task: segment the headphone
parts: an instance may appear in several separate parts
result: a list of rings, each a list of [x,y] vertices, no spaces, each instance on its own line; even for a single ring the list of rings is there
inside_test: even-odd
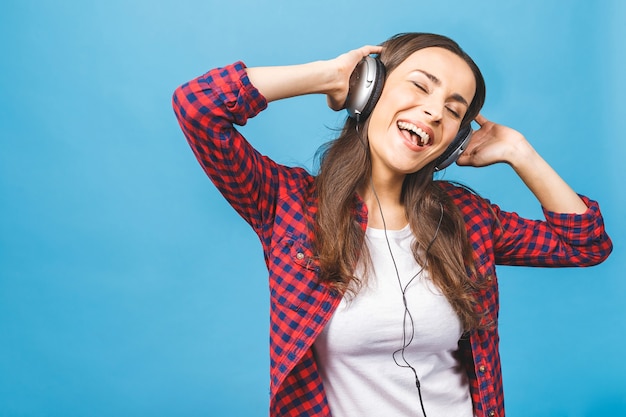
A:
[[[372,111],[381,95],[385,79],[386,71],[383,63],[378,59],[370,56],[366,56],[357,64],[350,77],[348,94],[344,105],[350,117],[355,119],[358,122],[367,118]],[[461,128],[454,139],[445,151],[437,158],[435,166],[435,171],[440,171],[455,162],[465,149],[472,135],[473,131],[469,124]]]

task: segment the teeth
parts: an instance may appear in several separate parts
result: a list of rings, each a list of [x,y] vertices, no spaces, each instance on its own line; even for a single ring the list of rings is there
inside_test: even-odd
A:
[[[420,146],[424,146],[428,144],[430,139],[429,135],[420,128],[411,123],[405,122],[398,122],[398,128],[409,131],[417,135],[420,140],[418,141]]]

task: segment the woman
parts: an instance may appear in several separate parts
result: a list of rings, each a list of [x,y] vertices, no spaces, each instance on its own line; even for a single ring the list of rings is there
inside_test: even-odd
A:
[[[414,33],[398,35],[378,46],[365,46],[330,60],[292,66],[248,68],[241,62],[213,70],[176,89],[173,105],[181,126],[203,169],[234,208],[250,223],[262,242],[269,272],[271,304],[270,327],[271,386],[270,415],[275,416],[441,416],[503,416],[504,411],[497,331],[498,295],[495,264],[542,266],[588,266],[604,261],[612,249],[597,203],[572,191],[517,131],[488,121],[479,114],[486,93],[483,78],[474,62],[451,40],[440,35]],[[350,87],[350,76],[364,57],[377,53],[387,76],[371,113],[348,119],[341,135],[325,148],[317,177],[301,169],[283,166],[260,154],[234,129],[264,109],[268,102],[305,94],[324,93],[332,110],[344,108]],[[472,119],[481,125],[456,163],[480,167],[503,161],[511,165],[544,207],[546,221],[533,221],[505,212],[465,188],[432,178],[441,156]],[[302,140],[298,131],[291,140]]]

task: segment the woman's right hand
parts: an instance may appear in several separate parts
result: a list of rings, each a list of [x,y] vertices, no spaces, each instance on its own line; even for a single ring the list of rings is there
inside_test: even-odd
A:
[[[352,50],[343,54],[332,60],[328,61],[335,69],[335,85],[326,93],[328,106],[334,110],[339,110],[343,109],[347,96],[349,88],[349,83],[350,77],[354,69],[363,57],[373,54],[379,53],[383,50],[381,46],[366,45],[360,48]]]

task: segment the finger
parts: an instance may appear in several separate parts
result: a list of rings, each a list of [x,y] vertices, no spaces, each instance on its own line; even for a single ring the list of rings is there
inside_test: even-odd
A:
[[[359,48],[351,50],[341,55],[337,58],[338,63],[343,67],[342,70],[347,71],[349,75],[357,64],[365,57],[372,54],[380,53],[382,50],[382,46],[370,45],[365,45]]]
[[[380,53],[383,49],[382,46],[376,45],[366,45],[358,49],[363,54],[363,56]]]
[[[351,52],[351,53],[355,53],[358,57],[360,59],[366,56],[374,54],[378,54],[384,49],[380,46],[374,45],[365,45],[361,47],[352,51]]]
[[[481,114],[478,114],[474,120],[477,124],[481,126],[488,122],[488,120]]]

